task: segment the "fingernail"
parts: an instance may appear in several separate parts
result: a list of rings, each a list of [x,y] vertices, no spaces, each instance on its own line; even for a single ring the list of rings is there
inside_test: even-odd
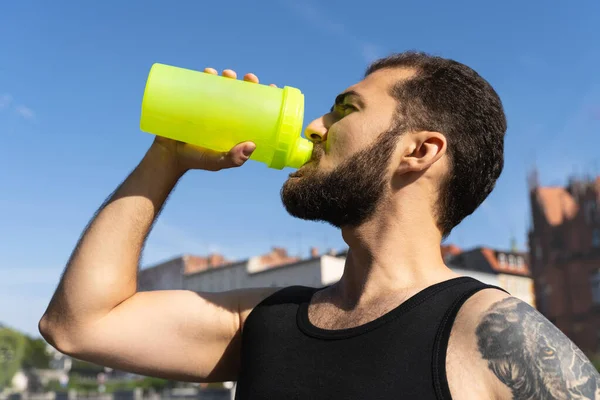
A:
[[[244,156],[248,157],[252,154],[256,147],[254,144],[250,144],[246,146],[245,146],[243,150],[243,152]]]

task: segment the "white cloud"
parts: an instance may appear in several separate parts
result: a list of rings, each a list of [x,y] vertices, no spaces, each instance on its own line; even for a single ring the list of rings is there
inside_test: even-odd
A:
[[[307,2],[289,1],[285,1],[285,4],[299,15],[312,24],[330,33],[340,36],[344,35],[348,32],[343,24],[333,21],[326,16],[323,12]]]
[[[12,102],[12,96],[8,94],[1,94],[0,97],[0,110],[5,108],[9,107]]]
[[[371,62],[380,57],[382,52],[380,46],[363,40],[350,34],[350,31],[341,23],[332,19],[321,10],[314,5],[305,1],[287,0],[280,0],[284,4],[310,24],[326,32],[337,36],[345,41],[353,44],[357,51],[367,62]]]
[[[16,114],[25,119],[29,120],[34,119],[35,115],[34,111],[30,108],[26,106],[21,104],[19,105],[13,106],[14,102],[13,96],[7,93],[3,93],[5,94],[0,94],[0,110],[7,109],[13,109]]]
[[[26,119],[33,119],[35,116],[34,111],[29,108],[25,106],[21,105],[20,105],[15,108],[16,112],[22,117]]]

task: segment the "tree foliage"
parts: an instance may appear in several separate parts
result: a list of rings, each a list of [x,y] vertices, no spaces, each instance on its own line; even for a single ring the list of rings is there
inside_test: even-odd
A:
[[[49,368],[51,357],[46,350],[46,342],[42,339],[34,339],[22,333],[7,327],[0,327],[0,387],[9,386],[12,379],[16,372],[22,369],[26,370],[34,368],[39,369],[45,369]]]

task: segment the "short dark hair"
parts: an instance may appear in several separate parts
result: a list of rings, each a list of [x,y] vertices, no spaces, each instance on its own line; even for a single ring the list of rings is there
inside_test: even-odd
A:
[[[393,86],[391,94],[398,100],[398,122],[405,132],[426,130],[439,132],[446,135],[450,165],[449,174],[440,186],[439,197],[434,210],[438,225],[444,238],[466,217],[474,212],[492,191],[502,171],[504,162],[504,138],[507,127],[506,118],[500,98],[490,84],[471,68],[456,61],[420,52],[411,51],[392,55],[376,61],[368,67],[365,76],[386,68],[405,68],[414,70],[416,76],[399,82]]]

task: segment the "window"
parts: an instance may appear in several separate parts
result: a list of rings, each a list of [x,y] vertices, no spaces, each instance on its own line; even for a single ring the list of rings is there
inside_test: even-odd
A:
[[[600,271],[597,271],[591,276],[590,281],[591,286],[593,303],[596,305],[600,305]]]
[[[498,259],[500,264],[506,264],[506,255],[501,253],[500,255],[499,253]]]
[[[518,256],[517,259],[517,265],[519,269],[523,268],[524,264],[524,258],[522,256]]]
[[[515,257],[514,255],[510,255],[508,256],[509,266],[512,267],[516,266],[516,262]]]
[[[597,228],[593,230],[592,235],[592,245],[595,249],[596,248],[600,247],[600,229]]]

